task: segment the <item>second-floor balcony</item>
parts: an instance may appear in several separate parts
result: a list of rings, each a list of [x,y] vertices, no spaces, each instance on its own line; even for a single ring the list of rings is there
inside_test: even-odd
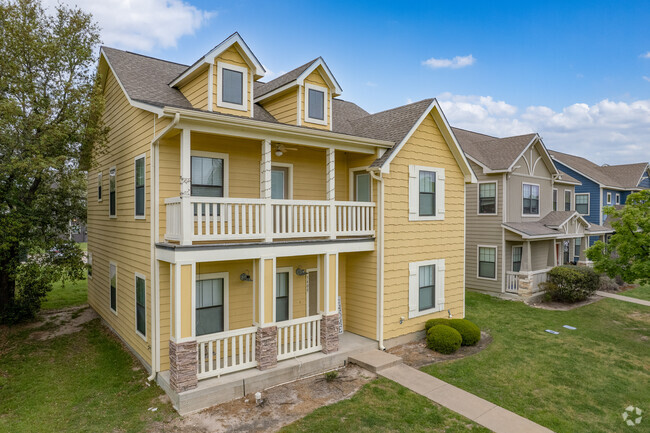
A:
[[[204,241],[227,241],[250,240],[271,241],[275,239],[320,238],[336,239],[340,237],[375,236],[374,221],[375,202],[367,202],[323,200],[255,199],[239,198],[200,197],[186,196],[165,199],[167,224],[165,240],[185,244]]]

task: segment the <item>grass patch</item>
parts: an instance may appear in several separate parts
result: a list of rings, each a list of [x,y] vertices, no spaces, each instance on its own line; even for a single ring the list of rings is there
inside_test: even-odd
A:
[[[67,281],[64,285],[60,282],[55,283],[52,290],[47,294],[41,305],[41,309],[59,309],[67,307],[81,305],[87,303],[87,278],[83,278],[85,279],[74,282]]]
[[[94,320],[85,325],[83,331],[45,341],[34,341],[29,338],[29,333],[35,329],[18,328],[0,329],[0,352],[5,352],[0,358],[0,431],[15,432],[94,432],[117,431],[132,432],[146,430],[151,423],[163,421],[175,416],[171,405],[159,403],[158,398],[164,393],[158,386],[146,384],[147,373],[122,347],[120,343],[101,326],[99,320]],[[152,413],[146,409],[153,406],[158,407],[158,411]]]
[[[648,386],[650,342],[650,312],[647,307],[608,299],[569,311],[551,311],[533,308],[519,302],[505,301],[488,296],[469,292],[466,299],[467,317],[492,335],[494,340],[487,349],[472,357],[425,367],[424,371],[558,432],[606,432],[629,431],[620,414],[629,405],[639,406],[646,414],[649,410],[650,390]],[[563,328],[564,324],[578,327],[574,332]],[[559,335],[546,334],[545,329],[560,331]]]
[[[439,407],[423,396],[419,395],[396,383],[386,379],[380,378],[366,385],[351,398],[332,405],[320,408],[304,418],[282,429],[282,433],[305,432],[388,432],[445,432],[452,433],[469,432],[486,433],[490,431],[445,408]]]
[[[633,289],[618,293],[621,295],[627,296],[639,299],[646,300],[650,301],[650,285],[646,285]]]

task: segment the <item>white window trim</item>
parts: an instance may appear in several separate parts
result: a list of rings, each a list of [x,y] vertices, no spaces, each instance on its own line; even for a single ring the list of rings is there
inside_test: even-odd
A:
[[[576,205],[577,201],[576,199],[578,195],[579,196],[586,195],[587,197],[587,212],[586,214],[578,213],[581,215],[590,215],[590,193],[577,193],[575,194],[574,195],[574,208],[577,211]]]
[[[541,186],[538,184],[531,183],[527,182],[522,182],[522,186],[521,190],[522,194],[521,206],[522,204],[521,211],[521,216],[524,217],[540,217],[542,199],[541,194]],[[525,214],[524,211],[524,207],[523,203],[524,197],[524,193],[523,193],[525,184],[526,185],[533,186],[537,186],[538,188],[538,195],[539,193],[538,202],[538,213],[534,214]]]
[[[99,170],[98,175],[97,192],[98,200],[96,201],[101,202],[103,201],[104,192],[103,190],[102,179],[103,175],[101,170],[100,172]],[[100,189],[101,191],[101,196],[99,193]]]
[[[513,245],[511,249],[511,269],[515,268],[514,267],[514,249],[516,248],[520,248],[522,249],[522,253],[521,257],[523,260],[523,244],[518,244],[520,245]],[[496,262],[495,264],[495,276],[496,274]],[[479,278],[486,279],[485,277],[481,277]],[[515,270],[511,271],[514,272],[514,271]],[[478,269],[477,272],[478,274]]]
[[[359,172],[366,172],[370,177],[370,202],[374,202],[374,196],[372,176],[367,172],[368,166],[361,167],[355,167],[349,169],[349,201],[356,201],[356,194],[355,187],[356,189],[355,178],[355,174]]]
[[[566,194],[569,193],[569,197],[570,211],[573,207],[574,209],[573,202],[573,195],[571,190],[564,190],[564,196],[563,205],[563,209],[565,209],[566,199]]]
[[[146,291],[147,285],[146,278],[142,273],[135,272],[134,275],[134,326],[136,334],[142,338],[147,343],[147,338],[146,333],[148,328],[147,323],[147,304],[146,300],[147,296],[147,289]],[[145,281],[145,286],[145,334],[140,333],[137,327],[137,279],[139,278]]]
[[[494,245],[477,245],[476,255],[477,275],[476,273],[478,279],[488,280],[493,281],[497,281],[498,277],[498,247]],[[484,277],[480,276],[480,248],[490,248],[495,250],[495,278]],[[522,259],[523,257],[523,250],[522,252]]]
[[[224,309],[224,323],[223,332],[228,331],[229,329],[229,272],[220,272],[216,273],[210,273],[196,274],[196,281],[215,279],[222,278],[224,281],[223,297]],[[193,292],[192,297],[193,301],[192,320],[192,325],[193,335],[196,336],[196,332],[195,328],[196,324],[196,315],[195,317],[196,309],[196,284],[193,284]]]
[[[277,287],[276,283],[277,281],[277,274],[280,273],[286,272],[289,274],[288,279],[289,288],[288,305],[288,320],[292,320],[293,318],[293,267],[277,267],[276,270],[273,285],[273,322],[276,323],[276,309]]]
[[[445,208],[445,169],[441,168],[413,165],[409,165],[409,221],[440,221],[444,220]],[[419,175],[420,171],[426,171],[435,172],[436,176],[436,215],[432,216],[419,216]]]
[[[612,204],[612,194],[611,192],[607,192],[606,194],[607,200],[606,198],[606,203],[610,205]]]
[[[109,218],[117,218],[117,183],[116,170],[116,166],[112,166],[109,170],[109,189],[108,191],[109,195],[108,204],[108,208]],[[110,188],[111,178],[111,172],[115,173],[112,175],[115,179],[115,214],[111,216],[110,209],[110,196],[111,192]]]
[[[91,270],[90,275],[87,276],[89,277],[87,278],[92,279],[92,267],[93,257],[92,252],[88,251],[87,252],[87,266],[89,266]]]
[[[229,154],[215,152],[205,151],[191,150],[190,156],[202,157],[223,159],[223,198],[229,197]],[[190,189],[191,187],[191,172],[190,174]]]
[[[478,182],[477,187],[477,216],[493,216],[498,215],[498,181],[488,181]],[[491,184],[495,184],[495,213],[480,213],[480,184]]]
[[[286,199],[293,200],[293,163],[285,163],[272,161],[271,166],[271,171],[275,167],[280,167],[288,169],[288,178],[287,180],[288,184],[287,186],[288,196]]]
[[[618,192],[616,195],[616,205],[620,205],[621,202],[620,195]]]
[[[146,186],[147,188],[146,181],[146,153],[142,154],[134,158],[133,166],[134,170],[134,202],[133,201],[134,207],[134,219],[138,220],[142,220],[146,219],[146,203],[147,205],[146,196]],[[145,180],[144,181],[144,214],[142,215],[136,215],[137,210],[136,201],[136,175],[137,177],[136,168],[136,163],[139,159],[143,159],[144,161]]]
[[[239,66],[224,62],[217,62],[217,106],[242,111],[248,111],[248,69],[244,67]],[[242,73],[242,104],[236,104],[223,101],[223,82],[222,78],[223,74],[223,69],[226,69]]]
[[[307,83],[306,82],[304,86],[305,98],[305,112],[304,116],[305,118],[305,122],[310,123],[322,125],[328,125],[328,104],[329,92],[326,87],[319,86]],[[309,116],[309,90],[314,90],[318,91],[323,92],[323,120],[313,118]]]
[[[434,259],[430,260],[409,263],[409,288],[408,315],[409,319],[426,315],[444,310],[445,306],[444,296],[445,294],[444,284],[445,276],[445,259]],[[419,267],[435,265],[435,300],[434,307],[423,311],[419,311]]]
[[[118,314],[118,290],[119,286],[118,282],[118,266],[116,262],[109,261],[109,273],[108,271],[109,293],[108,302],[109,310],[117,316]],[[111,306],[110,300],[111,278],[111,267],[115,268],[116,283],[115,292],[116,290],[115,303],[115,311]]]
[[[553,209],[553,203],[554,197],[557,201],[556,206],[556,210],[559,210],[559,192],[558,188],[552,188],[551,201],[551,209]]]

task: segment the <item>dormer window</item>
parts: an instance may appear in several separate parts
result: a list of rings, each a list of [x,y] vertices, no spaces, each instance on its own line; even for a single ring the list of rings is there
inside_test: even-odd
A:
[[[305,105],[306,109],[305,118],[306,122],[314,123],[323,125],[327,125],[327,109],[328,89],[323,87],[307,84],[305,86],[306,101]]]
[[[247,68],[237,66],[226,63],[218,62],[217,67],[217,105],[221,107],[244,111],[248,111],[248,72]]]

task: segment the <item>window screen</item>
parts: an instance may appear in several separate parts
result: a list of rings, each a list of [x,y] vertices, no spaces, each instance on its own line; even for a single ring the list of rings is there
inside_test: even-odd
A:
[[[496,248],[479,247],[479,276],[487,278],[495,278]]]
[[[435,172],[425,171],[419,171],[419,216],[435,216],[436,209],[435,206],[435,194],[436,176]]]
[[[223,68],[222,71],[222,93],[223,91],[222,100],[225,102],[239,105],[243,105],[243,76],[242,72],[235,71]]]
[[[312,89],[308,89],[308,111],[308,117],[313,119],[324,120],[324,92]]]
[[[435,307],[435,265],[419,266],[419,311],[426,310]]]
[[[216,278],[212,279],[200,280],[196,281],[196,335],[202,335],[220,332],[224,330],[224,278]]]

